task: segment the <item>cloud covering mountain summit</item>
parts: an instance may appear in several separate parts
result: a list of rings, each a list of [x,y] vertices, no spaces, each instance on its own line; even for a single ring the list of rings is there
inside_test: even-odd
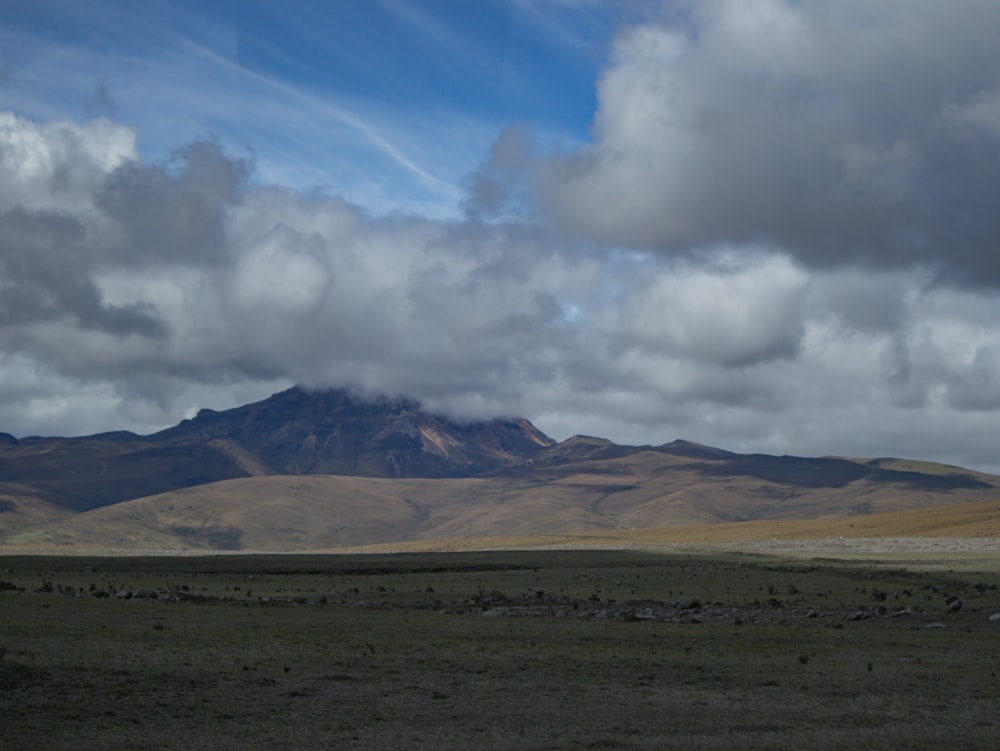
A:
[[[558,439],[579,431],[639,445],[682,434],[705,444],[769,453],[903,455],[994,469],[1000,362],[1000,275],[991,243],[1000,228],[990,201],[1000,187],[1000,83],[995,45],[1000,15],[992,3],[969,2],[959,11],[933,2],[758,2],[671,3],[621,29],[598,80],[592,142],[581,144],[532,135],[531,123],[501,132],[492,149],[470,164],[451,218],[377,209],[324,190],[277,183],[270,156],[219,136],[178,143],[160,160],[142,153],[144,128],[118,120],[0,114],[0,429],[13,435],[90,433],[121,426],[148,433],[201,406],[231,407],[299,383],[414,396],[433,410],[463,419],[521,414]],[[295,92],[289,81],[261,83],[262,72],[250,71],[236,112],[261,113],[276,91]],[[292,110],[274,129],[285,142],[315,137]],[[151,54],[142,75],[169,82],[173,69]],[[125,113],[127,86],[102,88]],[[210,66],[216,58],[200,52],[186,64]],[[192,98],[191,108],[209,107],[208,96]]]

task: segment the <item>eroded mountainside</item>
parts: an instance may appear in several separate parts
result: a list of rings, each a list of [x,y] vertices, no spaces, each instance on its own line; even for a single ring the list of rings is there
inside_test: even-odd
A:
[[[259,402],[223,411],[202,410],[197,416],[159,433],[143,436],[120,432],[73,438],[27,438],[19,441],[10,436],[0,441],[0,496],[25,494],[77,512],[171,490],[239,477],[280,474],[341,474],[371,477],[421,477],[436,478],[473,476],[513,464],[522,464],[555,442],[524,419],[496,420],[463,424],[424,411],[416,401],[383,397],[364,398],[343,390],[310,391],[296,386]]]

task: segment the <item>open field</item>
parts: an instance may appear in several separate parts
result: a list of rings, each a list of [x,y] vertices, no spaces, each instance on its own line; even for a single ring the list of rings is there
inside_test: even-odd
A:
[[[919,566],[938,565],[994,569],[1000,564],[1000,501],[993,500],[867,515],[707,524],[693,524],[653,528],[608,530],[555,534],[543,534],[388,543],[359,547],[352,550],[371,552],[432,552],[492,549],[625,549],[667,552],[681,550],[692,552],[757,552],[809,558],[816,556],[848,560],[877,558],[903,565],[912,560]]]
[[[1000,725],[1000,620],[1000,577],[996,565],[943,567],[869,560],[790,559],[768,554],[540,550],[536,551],[338,556],[216,556],[156,558],[0,557],[0,701],[4,749],[469,748],[501,749],[826,748],[995,748]]]

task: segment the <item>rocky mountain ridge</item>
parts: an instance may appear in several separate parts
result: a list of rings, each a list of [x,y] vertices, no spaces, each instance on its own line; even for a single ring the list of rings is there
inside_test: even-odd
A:
[[[73,438],[33,438],[0,440],[0,494],[24,490],[60,506],[80,511],[166,491],[238,477],[283,474],[339,474],[372,477],[419,477],[436,478],[473,476],[526,461],[555,442],[524,419],[495,420],[463,424],[424,411],[417,401],[380,396],[365,398],[342,389],[312,390],[294,387],[258,402],[222,411],[206,409],[170,428],[144,437],[123,431]]]

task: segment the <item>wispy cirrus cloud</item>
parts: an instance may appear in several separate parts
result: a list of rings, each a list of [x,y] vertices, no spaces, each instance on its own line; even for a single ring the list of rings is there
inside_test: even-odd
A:
[[[300,84],[241,64],[237,44],[162,32],[150,40],[150,47],[139,50],[118,43],[102,49],[65,40],[26,47],[24,39],[8,32],[4,41],[17,57],[17,74],[5,85],[10,102],[20,111],[50,120],[69,114],[79,119],[94,115],[94,106],[116,102],[116,116],[142,130],[141,150],[147,158],[165,158],[180,142],[214,136],[235,149],[246,149],[256,155],[259,179],[321,189],[343,195],[376,211],[397,210],[436,214],[453,213],[458,199],[456,184],[496,133],[495,125],[449,112],[388,110],[376,94],[330,90],[313,83]],[[130,38],[145,21],[139,16],[104,29],[116,40]]]

